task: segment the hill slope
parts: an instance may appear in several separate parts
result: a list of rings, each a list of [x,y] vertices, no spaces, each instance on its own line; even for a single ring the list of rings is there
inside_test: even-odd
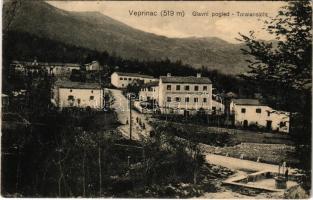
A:
[[[69,44],[100,51],[107,51],[112,54],[116,54],[127,59],[133,58],[137,58],[141,60],[156,60],[168,58],[173,61],[180,60],[185,64],[189,64],[198,69],[203,65],[210,69],[215,69],[228,74],[236,74],[246,71],[246,66],[245,59],[240,50],[243,45],[237,44],[232,44],[217,38],[169,38],[138,30],[111,18],[96,12],[70,12],[58,9],[44,2],[38,1],[27,1],[22,3],[10,27],[10,31],[16,31],[25,32],[36,35],[40,37],[47,38]],[[11,4],[5,3],[4,10],[8,9]]]

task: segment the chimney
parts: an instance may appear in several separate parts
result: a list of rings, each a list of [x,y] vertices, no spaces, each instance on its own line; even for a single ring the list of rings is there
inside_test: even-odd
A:
[[[199,78],[201,77],[201,73],[197,73],[196,77]]]
[[[167,73],[167,77],[171,77],[171,73]]]

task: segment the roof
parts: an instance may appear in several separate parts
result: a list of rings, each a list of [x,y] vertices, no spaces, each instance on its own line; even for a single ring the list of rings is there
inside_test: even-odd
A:
[[[257,99],[233,99],[234,104],[241,105],[245,105],[260,106],[265,106]]]
[[[149,87],[154,87],[159,85],[159,81],[154,81],[146,83],[141,86],[142,88]]]
[[[116,73],[120,76],[127,76],[136,77],[147,78],[151,78],[151,79],[155,77],[147,75],[137,73],[133,73],[119,72],[114,72]]]
[[[20,64],[28,66],[33,66],[35,64],[36,64],[35,66],[56,66],[73,67],[80,67],[80,64],[74,63],[61,63],[53,62],[47,63],[49,62],[37,62],[31,61],[33,62],[25,61],[19,61],[15,60],[11,62],[13,63],[11,64]]]
[[[184,77],[180,76],[169,76],[171,77],[165,76],[161,76],[160,79],[161,79],[163,83],[183,83],[200,84],[210,84],[212,83],[210,79],[206,77],[200,77],[188,76]]]
[[[55,86],[58,86],[60,88],[65,88],[82,89],[101,89],[101,85],[97,83],[90,83],[80,82],[64,81],[62,80],[61,82],[60,80],[55,82]]]

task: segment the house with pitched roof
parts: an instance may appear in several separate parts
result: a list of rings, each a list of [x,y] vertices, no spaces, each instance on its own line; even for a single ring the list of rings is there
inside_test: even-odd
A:
[[[171,76],[171,74],[167,74],[167,76],[161,76],[159,80],[158,95],[158,104],[160,109],[162,113],[171,113],[188,115],[197,113],[199,111],[203,111],[206,113],[211,113],[212,109],[212,83],[210,79],[206,77],[201,77],[201,74],[197,74],[197,76],[185,76],[187,77],[179,76]]]
[[[119,88],[126,88],[129,84],[141,82],[143,83],[147,83],[159,80],[157,79],[152,76],[142,74],[134,73],[117,72],[113,72],[111,76],[111,83],[114,87]]]
[[[259,127],[263,127],[270,131],[272,130],[282,132],[289,133],[290,113],[288,112],[275,110],[272,108],[262,103],[257,99],[233,99],[230,104],[230,110],[234,117],[234,123],[236,126],[247,127],[253,125],[255,125]]]
[[[159,81],[154,81],[152,82],[146,83],[142,85],[138,95],[139,97],[139,101],[146,101],[151,102],[149,101],[156,103],[158,100],[158,95]]]
[[[103,109],[105,104],[104,99],[104,91],[102,87],[97,83],[86,83],[80,82],[64,81],[60,80],[55,82],[52,92],[52,103],[56,106],[60,108],[69,107],[76,107],[85,108],[89,107],[95,109]]]

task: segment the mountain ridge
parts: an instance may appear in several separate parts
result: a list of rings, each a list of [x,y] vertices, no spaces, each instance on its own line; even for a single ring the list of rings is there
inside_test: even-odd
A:
[[[112,54],[118,55],[127,59],[152,60],[159,60],[168,58],[174,62],[179,60],[196,68],[205,67],[212,70],[218,70],[227,74],[237,74],[245,72],[247,68],[246,57],[241,53],[240,49],[244,47],[243,44],[233,44],[216,37],[206,37],[198,38],[194,37],[182,38],[171,38],[150,33],[139,30],[103,14],[98,12],[71,12],[56,8],[46,2],[38,1],[23,2],[16,15],[10,29],[16,31],[26,32],[50,39],[99,51],[106,51]],[[7,9],[8,5],[4,5],[3,9]]]

